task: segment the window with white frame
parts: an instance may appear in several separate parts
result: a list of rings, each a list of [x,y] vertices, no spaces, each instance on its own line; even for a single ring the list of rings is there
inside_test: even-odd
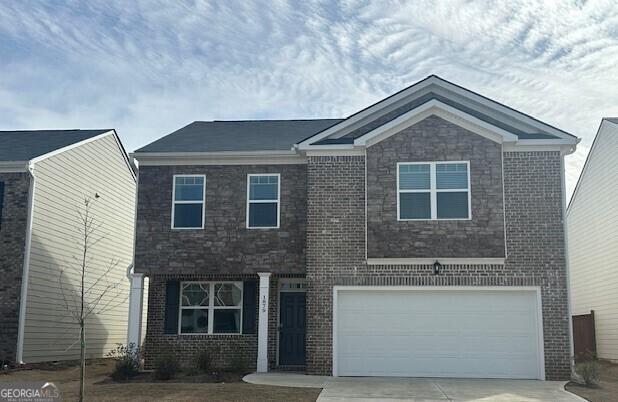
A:
[[[204,226],[204,209],[205,187],[205,175],[175,175],[173,182],[172,229],[202,229]]]
[[[279,224],[280,174],[249,174],[247,185],[247,228],[278,228]]]
[[[471,214],[470,207],[470,194],[469,161],[459,162],[419,162],[401,163],[397,164],[398,206],[398,220],[445,220],[470,219]]]
[[[181,292],[179,326],[181,334],[240,334],[242,330],[241,326],[242,320],[243,286],[242,282],[181,282]]]

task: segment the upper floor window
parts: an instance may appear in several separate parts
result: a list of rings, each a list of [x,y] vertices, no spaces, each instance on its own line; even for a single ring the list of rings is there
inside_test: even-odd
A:
[[[205,175],[175,175],[173,183],[172,229],[204,229],[204,222]]]
[[[459,162],[420,162],[398,163],[397,168],[398,204],[398,220],[445,220],[470,219],[471,215],[470,204],[470,192],[469,161]]]
[[[280,174],[249,174],[247,185],[247,228],[278,228],[279,226]]]

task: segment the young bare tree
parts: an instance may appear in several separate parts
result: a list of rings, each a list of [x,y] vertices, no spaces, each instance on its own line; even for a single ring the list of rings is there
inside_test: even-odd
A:
[[[88,319],[94,316],[115,309],[127,301],[128,294],[121,285],[125,278],[110,282],[110,272],[118,266],[119,261],[111,257],[104,270],[95,270],[91,265],[93,258],[92,251],[94,246],[106,237],[99,233],[103,225],[95,220],[92,207],[100,199],[99,195],[95,194],[94,199],[88,197],[84,199],[83,204],[77,212],[79,225],[77,231],[80,250],[80,254],[73,257],[73,261],[60,271],[58,279],[64,305],[72,321],[78,325],[79,329],[80,359],[80,379],[79,402],[84,401],[85,383],[85,366],[87,346],[86,339],[86,331]],[[72,278],[78,278],[77,284],[67,274],[67,270],[73,271]]]

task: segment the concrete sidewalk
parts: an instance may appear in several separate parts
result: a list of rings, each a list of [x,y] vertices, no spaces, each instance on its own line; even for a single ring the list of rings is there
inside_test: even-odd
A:
[[[577,402],[585,400],[564,390],[564,382],[525,380],[471,379],[402,378],[380,377],[345,377],[311,376],[294,373],[272,373],[250,374],[243,379],[247,382],[256,384],[282,386],[324,388],[317,401],[322,402],[355,402],[386,401],[393,402],[406,401],[410,402],[417,401],[431,402],[444,401],[470,402],[475,401],[526,402]]]

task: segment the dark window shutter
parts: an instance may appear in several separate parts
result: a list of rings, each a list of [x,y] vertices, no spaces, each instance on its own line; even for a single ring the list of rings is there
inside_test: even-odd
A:
[[[0,181],[0,228],[1,230],[2,222],[2,215],[4,196],[4,182]]]
[[[178,329],[180,286],[179,281],[175,280],[171,280],[166,282],[165,307],[164,334],[178,334]]]
[[[257,298],[257,281],[245,281],[243,284],[243,334],[255,334],[256,332]]]

